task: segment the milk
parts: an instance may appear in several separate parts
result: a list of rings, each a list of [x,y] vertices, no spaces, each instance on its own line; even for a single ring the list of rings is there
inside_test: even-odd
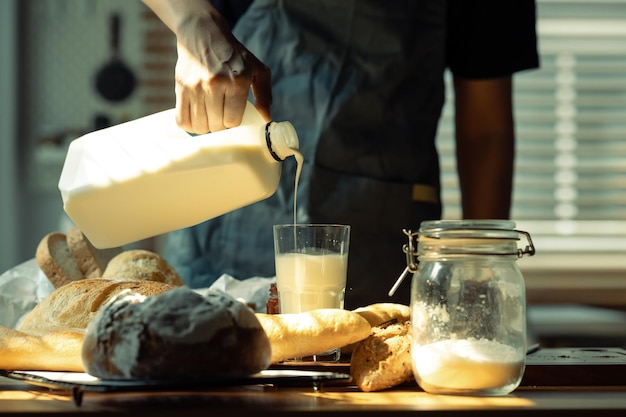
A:
[[[296,153],[298,138],[290,122],[267,124],[251,103],[247,104],[241,126],[204,135],[192,136],[177,126],[173,109],[88,134],[71,142],[59,183],[66,213],[96,247],[102,248],[119,246],[178,229],[191,226],[271,196],[277,188],[281,173],[281,160]]]
[[[297,313],[322,308],[343,308],[348,258],[347,254],[312,254],[289,253],[276,255],[276,264],[277,286],[279,290],[280,313]]]

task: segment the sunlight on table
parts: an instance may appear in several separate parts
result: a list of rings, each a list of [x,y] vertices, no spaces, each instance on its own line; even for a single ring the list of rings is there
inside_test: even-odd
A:
[[[513,395],[497,397],[455,396],[441,395],[434,395],[419,391],[414,392],[400,391],[386,391],[382,392],[352,392],[348,393],[342,392],[319,392],[305,393],[304,395],[314,396],[330,400],[346,403],[352,403],[376,405],[395,405],[404,406],[409,405],[435,407],[439,406],[444,407],[483,407],[487,406],[498,407],[531,407],[536,405],[533,401],[523,398],[519,398]]]

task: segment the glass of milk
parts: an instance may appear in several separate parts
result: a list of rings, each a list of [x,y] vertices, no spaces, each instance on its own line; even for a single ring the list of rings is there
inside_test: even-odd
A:
[[[299,313],[322,308],[343,308],[347,275],[350,229],[350,225],[326,224],[285,224],[274,226],[275,261],[280,313]],[[340,353],[339,347],[328,352],[321,352],[310,358],[293,358],[297,360],[328,361],[338,361]]]

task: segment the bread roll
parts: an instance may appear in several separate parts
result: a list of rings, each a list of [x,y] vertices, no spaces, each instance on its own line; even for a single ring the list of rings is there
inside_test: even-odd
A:
[[[110,260],[123,251],[121,247],[102,249],[95,248],[78,227],[74,227],[67,233],[66,238],[69,249],[77,262],[78,266],[85,278],[97,278],[102,277],[103,273],[107,266]]]
[[[84,276],[80,269],[76,260],[69,249],[65,234],[58,232],[52,232],[43,237],[36,250],[36,260],[40,268],[52,283],[56,289],[73,281],[82,280]]]
[[[147,298],[130,292],[120,295],[99,312],[88,328],[83,345],[82,358],[85,369],[89,374],[105,379],[188,379],[227,375],[249,375],[269,367],[271,354],[269,341],[254,314],[247,306],[221,291],[211,291],[204,297],[185,287],[179,287],[165,293]]]
[[[352,311],[340,309],[320,309],[297,314],[269,314],[257,313],[257,317],[270,340],[272,349],[272,362],[278,362],[288,359],[309,356],[334,349],[364,339],[370,334],[371,328],[367,320]]]
[[[378,391],[390,388],[413,378],[411,353],[410,322],[406,322],[373,327],[371,335],[358,343],[351,357],[350,373],[356,385],[364,392]]]
[[[124,278],[130,278],[167,283],[176,286],[181,286],[183,283],[179,275],[169,264],[166,260],[156,253],[151,251],[140,249],[135,249],[122,252],[110,260],[102,276],[105,278],[113,278],[117,277]]]
[[[132,290],[146,296],[158,294],[176,287],[164,283],[147,281],[95,278],[97,279],[85,279],[72,282],[56,290],[44,298],[35,308],[25,315],[21,323],[17,326],[17,330],[33,334],[45,334],[52,330],[65,330],[84,331],[99,309],[123,290]]]

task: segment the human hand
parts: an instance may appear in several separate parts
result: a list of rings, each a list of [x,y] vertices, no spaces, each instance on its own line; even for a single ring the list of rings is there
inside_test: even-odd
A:
[[[223,18],[215,14],[206,14],[185,20],[176,30],[178,57],[175,73],[176,79],[176,120],[179,126],[187,131],[200,134],[221,130],[240,125],[248,96],[251,87],[255,101],[255,106],[267,121],[271,121],[270,110],[272,101],[271,86],[271,74],[268,68],[240,43],[235,39]]]

